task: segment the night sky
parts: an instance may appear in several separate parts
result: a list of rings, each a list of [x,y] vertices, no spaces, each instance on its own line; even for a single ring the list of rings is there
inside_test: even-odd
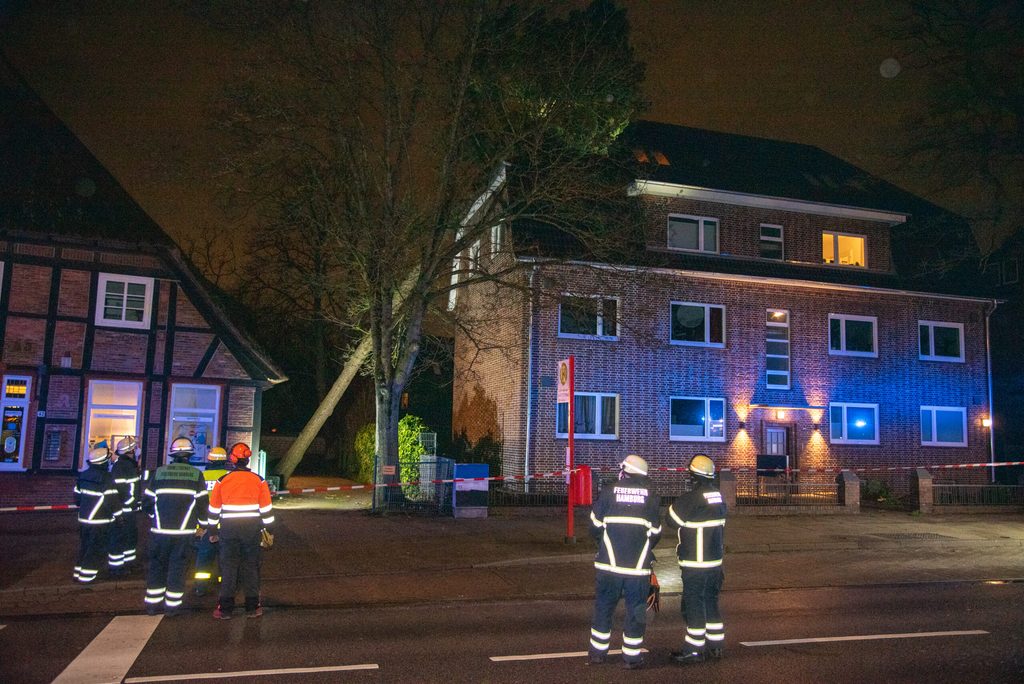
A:
[[[891,19],[888,1],[877,0],[843,3],[832,0],[635,0],[628,3],[636,48],[647,65],[646,95],[652,105],[645,118],[686,125],[816,145],[897,184],[955,210],[947,197],[930,195],[928,180],[911,169],[897,169],[896,146],[903,136],[900,117],[920,104],[924,78],[899,64],[900,48],[881,32]],[[126,1],[0,0],[0,10],[6,15],[0,45],[27,80],[159,224],[177,239],[224,225],[212,192],[217,161],[209,151],[215,147],[208,114],[230,68],[237,49],[185,13],[171,0]]]

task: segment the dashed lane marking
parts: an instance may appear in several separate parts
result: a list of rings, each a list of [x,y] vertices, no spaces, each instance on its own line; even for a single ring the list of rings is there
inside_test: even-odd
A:
[[[979,635],[990,634],[983,630],[965,630],[963,631],[926,632],[887,634],[861,635],[834,637],[826,637],[780,640],[748,642],[739,642],[744,646],[752,647],[812,643],[817,643],[851,641],[895,639]]]
[[[566,658],[583,657],[588,656],[588,651],[579,651],[577,652],[568,652],[537,654],[502,656],[491,656],[490,660],[494,662],[525,661],[534,660]],[[616,649],[607,651],[609,655],[621,654],[621,650]],[[642,652],[648,652],[647,649],[641,649]]]
[[[134,677],[124,679],[125,684],[153,682],[168,682],[245,677],[268,676],[277,676],[291,674],[298,674],[345,671],[354,670],[378,670],[380,665],[374,663],[353,665],[273,669],[230,672],[204,673]]]
[[[107,625],[55,680],[52,684],[100,684],[121,682],[150,638],[164,616],[116,616]]]

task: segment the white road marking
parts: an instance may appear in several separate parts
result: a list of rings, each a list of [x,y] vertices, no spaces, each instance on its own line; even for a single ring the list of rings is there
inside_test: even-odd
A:
[[[101,684],[121,682],[150,638],[163,617],[159,616],[119,616],[112,619],[107,625],[55,680],[52,684]]]
[[[745,646],[752,647],[796,644],[870,640],[893,639],[953,636],[983,635],[990,633],[983,630],[966,630],[964,631],[927,632],[888,634],[860,635],[853,636],[831,637],[749,642],[739,642]]]
[[[494,662],[522,661],[563,658],[584,657],[588,655],[588,651],[581,651],[577,652],[568,652],[524,655],[502,656],[493,656],[489,659]],[[621,650],[615,649],[606,652],[610,655],[621,654]],[[647,649],[641,649],[642,652],[647,653]]]
[[[379,665],[374,663],[342,666],[334,666],[256,670],[231,672],[203,673],[141,677],[133,677],[124,679],[125,684],[152,682],[164,682],[243,677],[266,676],[356,670],[379,670]]]

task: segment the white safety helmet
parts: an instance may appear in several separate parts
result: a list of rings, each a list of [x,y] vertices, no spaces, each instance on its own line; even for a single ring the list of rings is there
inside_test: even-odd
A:
[[[714,478],[715,468],[713,461],[707,456],[703,454],[697,454],[691,460],[688,468],[691,473],[697,476],[707,479]]]
[[[646,461],[638,455],[634,455],[630,454],[621,462],[620,466],[626,474],[648,475],[648,466]]]
[[[100,465],[107,462],[111,456],[106,446],[99,446],[91,449],[88,455],[88,463],[96,465]]]
[[[137,444],[134,436],[129,435],[118,441],[115,447],[115,453],[119,455],[125,455],[133,453],[135,451]]]

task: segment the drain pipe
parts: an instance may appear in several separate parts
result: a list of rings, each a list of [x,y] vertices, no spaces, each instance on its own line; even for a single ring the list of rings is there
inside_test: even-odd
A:
[[[533,379],[533,354],[534,322],[534,282],[537,266],[533,264],[529,278],[528,295],[529,299],[528,330],[528,339],[527,354],[528,360],[526,390],[526,427],[524,461],[524,476],[529,474],[532,426],[532,401]],[[524,492],[528,494],[530,490],[530,480],[524,477]]]
[[[995,425],[993,399],[993,388],[990,333],[990,318],[998,306],[999,300],[993,299],[991,309],[987,309],[985,315],[985,331],[986,359],[988,390],[989,420],[990,420],[989,433],[990,463],[995,464],[995,441],[994,437],[995,429]],[[990,481],[995,482],[995,466],[990,466]]]

